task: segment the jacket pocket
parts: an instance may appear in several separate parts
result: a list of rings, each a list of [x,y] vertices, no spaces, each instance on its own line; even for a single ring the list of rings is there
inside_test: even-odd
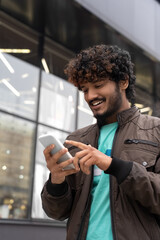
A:
[[[140,144],[149,145],[154,147],[158,147],[159,145],[159,144],[148,140],[138,139],[127,139],[123,142],[126,144]]]
[[[157,142],[149,141],[151,140],[137,139],[126,139],[124,142],[124,147],[121,153],[121,159],[125,160],[130,161],[136,162],[140,164],[148,170],[149,170],[153,171],[157,160],[157,156],[159,155],[159,145]]]

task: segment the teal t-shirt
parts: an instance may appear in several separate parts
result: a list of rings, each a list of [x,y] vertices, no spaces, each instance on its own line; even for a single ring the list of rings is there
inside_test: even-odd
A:
[[[110,184],[109,175],[104,173],[104,171],[103,171],[96,166],[94,166],[94,175],[92,189],[91,191],[92,199],[90,214],[88,230],[86,240],[113,240],[112,229],[111,217],[110,208]],[[109,156],[111,156],[111,153],[112,145],[114,137],[118,124],[117,122],[103,126],[101,129],[98,144],[98,150],[104,153]]]

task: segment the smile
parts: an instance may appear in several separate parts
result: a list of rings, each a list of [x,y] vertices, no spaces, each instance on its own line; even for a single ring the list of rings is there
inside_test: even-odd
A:
[[[98,100],[100,99],[96,99],[89,102],[91,103],[89,104],[91,108],[96,108],[97,107],[105,101],[104,99]]]
[[[91,104],[94,106],[96,106],[102,103],[104,101],[100,100],[102,101],[94,102]]]

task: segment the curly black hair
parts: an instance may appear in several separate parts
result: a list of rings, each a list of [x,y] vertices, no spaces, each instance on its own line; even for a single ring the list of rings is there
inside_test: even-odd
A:
[[[64,71],[68,78],[68,81],[72,83],[80,90],[80,84],[86,82],[97,82],[109,77],[110,81],[114,81],[117,83],[122,80],[127,80],[128,78],[129,84],[126,90],[126,95],[129,101],[134,105],[135,97],[135,82],[136,78],[133,72],[134,65],[131,61],[131,56],[127,51],[122,49],[117,46],[108,45],[100,44],[102,45],[97,45],[84,50],[83,50],[72,59],[69,62]]]

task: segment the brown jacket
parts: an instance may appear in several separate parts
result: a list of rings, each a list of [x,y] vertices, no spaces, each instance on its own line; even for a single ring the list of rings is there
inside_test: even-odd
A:
[[[113,160],[110,169],[106,172],[110,174],[110,197],[113,235],[114,240],[160,240],[160,228],[158,224],[158,218],[160,215],[160,119],[140,114],[136,107],[133,107],[128,110],[122,112],[117,116],[118,122],[118,127],[113,144],[112,154]],[[52,185],[49,179],[42,190],[42,202],[44,210],[49,217],[60,220],[68,218],[67,231],[67,240],[85,239],[88,225],[90,204],[90,191],[92,183],[93,175],[86,175],[80,171],[79,173],[69,176],[63,184],[57,185]],[[68,139],[79,141],[93,146],[97,148],[99,133],[99,127],[95,124],[79,130],[69,136]],[[69,151],[73,156],[79,149],[69,145]]]

